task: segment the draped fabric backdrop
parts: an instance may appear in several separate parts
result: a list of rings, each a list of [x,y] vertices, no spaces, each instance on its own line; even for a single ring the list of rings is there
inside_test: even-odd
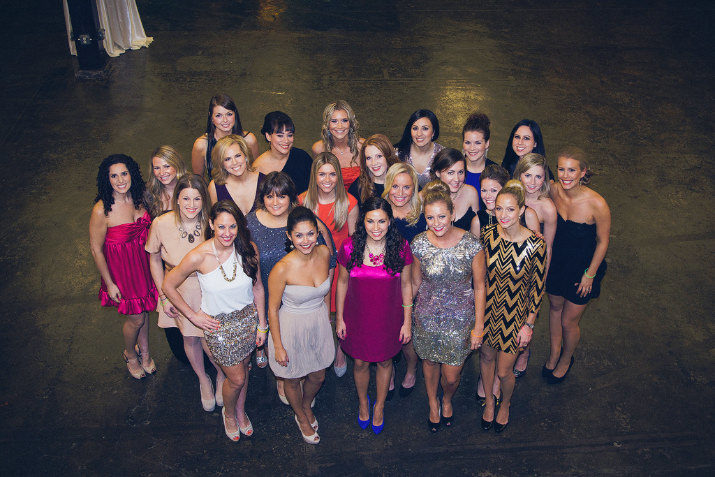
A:
[[[103,44],[107,54],[111,57],[115,57],[130,49],[138,49],[142,47],[148,47],[154,38],[146,36],[144,31],[135,0],[96,0],[97,9],[99,18],[99,27],[104,29],[105,33]],[[70,36],[72,29],[67,0],[63,0],[63,5],[70,53],[76,56],[76,47]]]

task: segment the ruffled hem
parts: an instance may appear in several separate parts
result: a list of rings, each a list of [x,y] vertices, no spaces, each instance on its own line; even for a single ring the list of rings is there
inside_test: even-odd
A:
[[[112,300],[109,296],[107,291],[100,289],[98,296],[102,306],[109,307],[114,307],[118,308],[118,314],[129,315],[139,314],[145,312],[155,311],[157,306],[158,298],[158,292],[154,287],[146,296],[137,298],[123,299],[118,303]]]

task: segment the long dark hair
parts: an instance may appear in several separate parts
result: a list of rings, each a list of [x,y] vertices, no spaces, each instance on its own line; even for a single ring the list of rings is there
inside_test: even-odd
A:
[[[258,263],[258,257],[251,241],[251,233],[247,226],[246,220],[243,214],[236,204],[230,200],[223,200],[215,203],[211,209],[210,216],[211,223],[215,221],[219,214],[223,213],[227,213],[233,216],[237,225],[237,235],[234,241],[234,246],[237,253],[242,258],[242,268],[245,274],[251,278],[254,285],[257,279]],[[206,239],[208,240],[214,236],[213,230],[209,227],[206,231]]]
[[[234,113],[235,121],[232,129],[231,134],[237,134],[245,138],[244,132],[234,100],[229,95],[223,94],[217,94],[211,98],[209,105],[206,131],[207,139],[207,145],[205,159],[206,167],[209,179],[211,178],[212,163],[211,162],[211,153],[217,141],[214,136],[215,130],[215,126],[212,120],[214,106],[220,106]]]
[[[320,233],[318,229],[317,220],[315,214],[309,209],[303,206],[297,206],[288,214],[286,231],[289,236],[294,229],[296,225],[303,222],[310,222],[316,230],[316,234]],[[286,238],[285,246],[286,248],[286,252],[290,252],[293,247],[292,241],[288,238]]]
[[[385,254],[383,264],[388,272],[393,276],[402,271],[404,264],[404,259],[400,253],[404,245],[405,240],[401,235],[394,223],[393,218],[391,204],[386,200],[379,197],[370,197],[363,204],[354,234],[352,236],[352,250],[349,261],[346,267],[348,271],[363,264],[367,237],[367,233],[364,222],[366,213],[376,210],[381,210],[385,212],[390,222],[386,237],[386,241]]]
[[[413,125],[418,119],[426,117],[430,120],[433,128],[433,135],[430,141],[436,141],[439,136],[439,122],[435,113],[430,110],[424,109],[420,109],[411,114],[407,122],[401,140],[393,146],[398,150],[399,160],[404,161],[409,157],[410,151],[410,147],[412,142],[411,129]]]
[[[532,152],[545,156],[545,148],[540,127],[535,121],[528,119],[521,119],[513,128],[509,136],[506,147],[504,158],[501,165],[512,175],[519,158],[513,149],[512,144],[515,133],[519,127],[524,126],[529,127],[533,135],[533,139],[537,143]]]
[[[120,163],[124,164],[127,168],[130,174],[131,180],[131,185],[129,191],[133,201],[135,209],[138,209],[144,205],[145,184],[140,171],[139,165],[130,156],[122,154],[113,154],[105,158],[100,164],[96,180],[98,192],[94,202],[103,201],[105,217],[110,212],[114,203],[113,190],[109,178],[109,169],[112,165]]]

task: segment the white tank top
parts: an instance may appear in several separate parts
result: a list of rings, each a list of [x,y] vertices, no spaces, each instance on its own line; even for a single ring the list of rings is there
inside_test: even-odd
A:
[[[213,316],[223,313],[228,313],[241,309],[254,302],[253,285],[251,278],[243,271],[241,258],[237,254],[234,249],[228,259],[221,266],[206,274],[196,272],[202,293],[201,309],[206,313]],[[236,275],[232,281],[228,281],[224,278],[224,274],[230,279],[233,275],[234,263],[236,263]],[[218,258],[214,244],[212,244],[217,262]],[[221,273],[220,267],[222,267],[225,273]]]

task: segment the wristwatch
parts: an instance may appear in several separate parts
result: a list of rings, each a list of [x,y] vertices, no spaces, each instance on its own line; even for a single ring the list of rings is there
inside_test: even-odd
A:
[[[526,322],[525,321],[524,325],[527,326],[532,330],[534,329],[534,324],[533,324]]]

